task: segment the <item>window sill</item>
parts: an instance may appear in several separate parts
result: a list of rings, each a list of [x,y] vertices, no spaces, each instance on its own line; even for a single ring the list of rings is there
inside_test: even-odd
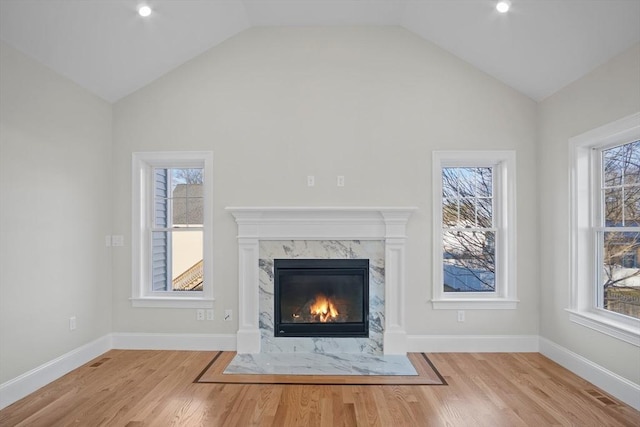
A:
[[[455,299],[447,299],[431,300],[434,309],[454,309],[463,310],[486,309],[490,309],[494,310],[499,309],[504,309],[509,310],[516,309],[519,301],[520,300],[495,298],[490,299],[470,298],[459,298]]]
[[[130,298],[133,307],[162,308],[213,308],[214,299],[212,299],[176,297],[147,297],[143,298]]]
[[[566,309],[569,313],[569,319],[573,322],[626,342],[640,348],[640,328],[607,318],[596,313]]]

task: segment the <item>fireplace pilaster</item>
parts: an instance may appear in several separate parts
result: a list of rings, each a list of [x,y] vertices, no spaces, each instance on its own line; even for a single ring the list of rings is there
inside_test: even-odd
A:
[[[405,302],[405,257],[406,225],[411,214],[417,208],[407,207],[380,208],[372,207],[356,207],[346,208],[324,207],[230,207],[226,209],[235,217],[238,226],[239,268],[238,274],[239,296],[237,347],[237,353],[259,353],[261,344],[259,318],[259,241],[267,240],[383,240],[385,244],[385,299],[384,354],[406,354],[407,350],[404,310]]]

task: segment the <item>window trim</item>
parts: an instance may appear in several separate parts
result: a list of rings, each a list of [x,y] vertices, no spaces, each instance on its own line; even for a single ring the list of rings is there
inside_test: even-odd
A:
[[[488,150],[486,151],[433,151],[432,156],[432,170],[433,244],[432,252],[433,260],[433,292],[431,301],[434,309],[516,309],[518,304],[516,281],[516,169],[516,154],[513,150],[496,151]],[[475,293],[467,292],[445,293],[443,289],[442,222],[442,171],[443,167],[494,167],[494,226],[497,230],[496,238],[496,291],[489,293]]]
[[[570,260],[569,279],[570,289],[568,313],[571,321],[634,345],[640,347],[640,320],[610,312],[596,306],[597,298],[596,279],[598,275],[596,263],[596,248],[592,231],[596,224],[598,204],[594,202],[600,191],[600,150],[640,139],[640,113],[636,113],[619,120],[604,125],[569,139],[569,149],[570,241],[569,256]]]
[[[214,300],[212,280],[213,264],[212,240],[213,220],[213,175],[212,171],[213,161],[213,153],[209,151],[200,151],[186,152],[134,152],[132,156],[132,295],[130,299],[133,307],[190,308],[212,308]],[[153,201],[152,170],[158,167],[174,168],[187,167],[201,167],[205,169],[203,188],[204,201],[203,248],[204,269],[203,276],[203,291],[181,292],[153,292],[150,281],[151,249],[150,226],[152,222]]]

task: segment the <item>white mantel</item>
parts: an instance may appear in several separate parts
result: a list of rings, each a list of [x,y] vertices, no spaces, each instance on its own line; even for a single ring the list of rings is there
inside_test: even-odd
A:
[[[239,265],[239,329],[237,335],[237,353],[260,353],[259,306],[259,241],[264,240],[385,240],[385,309],[384,354],[406,354],[407,348],[405,325],[405,256],[406,224],[415,207],[226,207],[228,211],[234,216],[238,225]]]

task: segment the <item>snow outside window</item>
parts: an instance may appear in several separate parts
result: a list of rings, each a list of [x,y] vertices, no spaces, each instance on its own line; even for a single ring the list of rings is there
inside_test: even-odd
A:
[[[571,241],[571,294],[569,311],[570,320],[640,347],[640,114],[635,114],[570,139]]]
[[[511,151],[485,151],[445,152],[433,152],[434,259],[433,308],[469,309],[480,308],[495,308],[511,309],[516,307],[515,259],[515,153]]]

